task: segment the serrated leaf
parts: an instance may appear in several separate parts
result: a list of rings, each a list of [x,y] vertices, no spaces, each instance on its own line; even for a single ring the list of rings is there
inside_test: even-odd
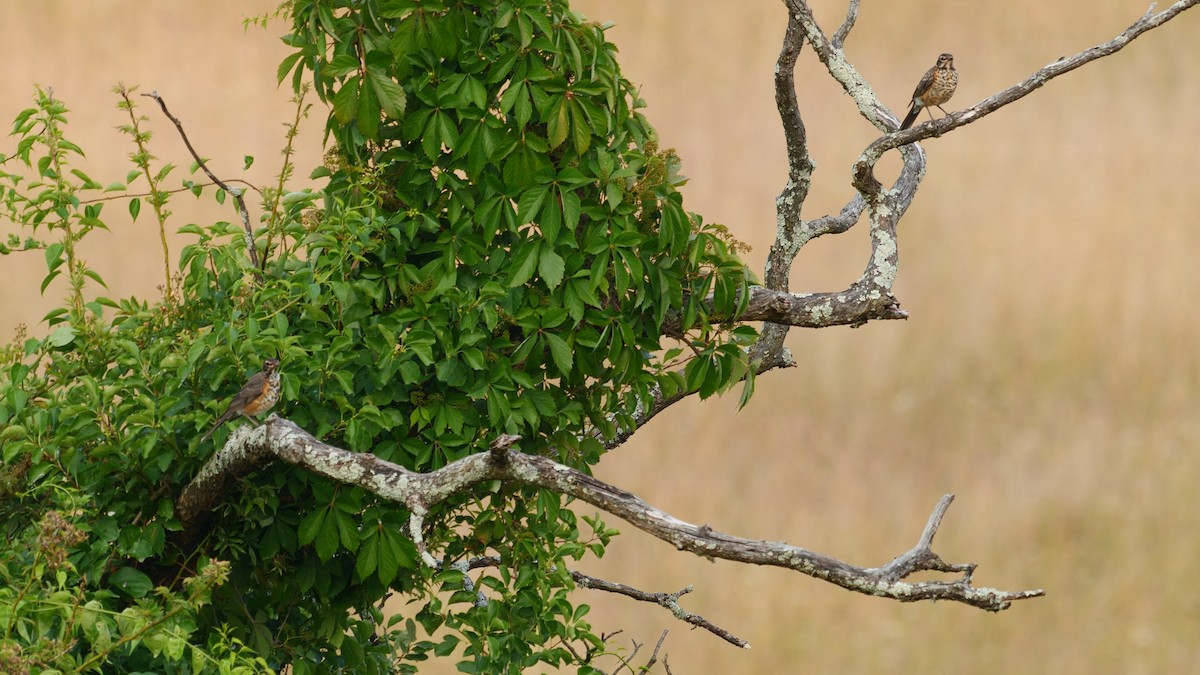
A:
[[[343,548],[354,553],[358,549],[359,534],[356,520],[349,514],[340,510],[334,511],[334,518],[336,523],[339,536],[339,540]]]
[[[356,121],[360,132],[367,138],[373,140],[377,139],[380,120],[381,110],[379,100],[372,87],[364,87],[361,92],[357,110]]]
[[[359,578],[365,578],[376,570],[378,556],[379,542],[379,536],[374,536],[363,541],[359,547],[356,556],[355,572]]]
[[[562,281],[565,269],[565,263],[562,257],[558,255],[555,251],[547,246],[543,248],[539,257],[538,268],[538,272],[541,277],[551,289],[557,288]]]
[[[339,541],[339,529],[334,518],[324,518],[321,527],[317,530],[314,542],[316,551],[319,558],[323,561],[327,561],[331,559],[333,555],[337,550]]]
[[[354,119],[358,109],[358,96],[359,80],[358,76],[353,76],[345,81],[333,97],[333,113],[340,124],[347,124]]]
[[[743,386],[741,394],[739,398],[738,409],[740,410],[746,406],[754,394],[755,386],[755,373],[753,369],[749,369],[743,382]]]
[[[551,148],[556,148],[565,141],[570,130],[570,116],[569,105],[565,97],[559,97],[546,118],[547,138]]]
[[[576,104],[570,107],[571,117],[572,142],[575,150],[578,155],[582,155],[586,152],[590,145],[592,137],[590,127],[587,123],[586,116],[580,105]]]
[[[277,84],[281,83],[285,79],[296,63],[303,55],[303,52],[297,52],[286,57],[282,60],[277,68]]]
[[[314,541],[318,532],[322,528],[327,510],[323,508],[319,508],[308,514],[301,523],[298,529],[298,541],[300,545],[308,545]]]
[[[400,85],[389,77],[375,70],[368,70],[368,74],[376,96],[384,113],[393,118],[400,118],[404,113],[406,106],[406,93]]]
[[[519,200],[517,215],[519,225],[523,225],[532,221],[540,210],[548,195],[550,190],[549,186],[538,186],[523,192]]]
[[[546,333],[547,342],[550,348],[552,358],[560,373],[565,374],[571,371],[573,364],[573,352],[565,340],[554,333]]]
[[[387,586],[395,579],[400,566],[401,554],[398,550],[399,546],[391,534],[385,532],[380,535],[383,540],[378,549],[377,565],[379,581]]]
[[[522,285],[529,281],[538,265],[539,261],[538,253],[540,249],[539,241],[527,242],[517,250],[516,256],[511,264],[511,274],[508,284],[510,288]]]

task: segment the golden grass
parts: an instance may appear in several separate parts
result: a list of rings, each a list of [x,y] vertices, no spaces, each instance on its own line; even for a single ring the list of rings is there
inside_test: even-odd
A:
[[[1049,595],[995,615],[948,604],[903,605],[854,595],[784,571],[704,562],[625,527],[606,559],[584,563],[581,571],[654,591],[697,585],[684,605],[749,640],[754,650],[740,651],[684,626],[660,609],[593,592],[580,594],[597,626],[652,645],[662,627],[672,630],[666,646],[675,673],[940,673],[1182,673],[1200,660],[1200,609],[1192,576],[1200,548],[1196,485],[1200,484],[1200,366],[1197,355],[1200,231],[1194,206],[1200,57],[1194,41],[1200,16],[1194,10],[1110,59],[1057,80],[1027,99],[977,124],[926,144],[930,172],[901,228],[900,297],[910,321],[794,333],[789,343],[800,366],[762,378],[755,402],[739,414],[732,399],[681,404],[603,461],[596,473],[682,518],[743,535],[784,540],[867,565],[881,564],[911,545],[940,494],[958,494],[936,543],[947,560],[979,562],[976,583],[1014,589],[1045,586]],[[227,173],[237,171],[242,154],[256,154],[266,181],[290,108],[272,80],[281,47],[259,32],[243,37],[237,21],[246,3],[211,3],[201,12],[153,3],[20,5],[30,22],[10,21],[0,28],[10,58],[2,118],[17,113],[33,81],[61,85],[93,161],[121,174],[127,149],[110,131],[119,121],[106,90],[119,79],[159,90],[186,121],[197,145]],[[750,258],[760,268],[774,231],[773,198],[782,186],[785,161],[773,106],[771,74],[785,15],[779,2],[588,0],[577,5],[588,16],[618,23],[612,34],[663,138],[684,159],[689,206],[756,247]],[[881,96],[898,109],[938,52],[952,51],[963,80],[953,104],[961,108],[1021,79],[1042,64],[1115,35],[1146,9],[1146,2],[1046,3],[1014,0],[1001,3],[865,3],[848,52]],[[805,116],[819,170],[808,216],[836,210],[850,193],[848,164],[875,135],[804,51],[799,72]],[[118,293],[156,294],[155,239],[145,213],[137,225],[116,233],[89,254]],[[794,290],[831,290],[846,286],[866,263],[864,231],[810,245],[796,264]],[[0,299],[0,328],[35,319],[46,309],[33,306],[41,260],[8,260]],[[176,139],[148,108],[158,132],[156,151],[167,156]],[[816,5],[825,29],[836,27],[843,2]],[[180,200],[175,224],[215,217]],[[103,18],[107,62],[87,56]]]

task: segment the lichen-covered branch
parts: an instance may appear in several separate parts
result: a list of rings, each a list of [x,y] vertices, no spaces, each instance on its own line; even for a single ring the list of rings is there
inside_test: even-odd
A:
[[[573,497],[610,513],[672,546],[705,557],[790,569],[856,592],[900,601],[949,600],[992,611],[1006,609],[1013,601],[1043,595],[1041,590],[1012,592],[971,586],[974,564],[948,565],[932,552],[931,543],[951,498],[943,498],[915,548],[880,568],[863,568],[786,543],[755,540],[718,532],[707,525],[690,524],[650,505],[633,494],[543,456],[524,454],[513,449],[519,438],[511,435],[498,438],[489,452],[471,455],[430,473],[417,473],[367,453],[357,453],[323,443],[290,421],[274,416],[259,428],[236,430],[179,498],[180,515],[184,528],[193,526],[204,511],[214,508],[223,495],[212,486],[230,486],[234,478],[257,467],[264,457],[272,456],[343,484],[357,486],[408,508],[412,514],[410,532],[426,565],[441,567],[419,536],[424,519],[433,508],[487,480],[513,481]],[[906,577],[918,571],[955,572],[962,576],[948,581],[905,581]]]
[[[776,235],[764,269],[764,288],[770,291],[788,291],[788,274],[801,248],[817,237],[848,231],[866,210],[871,224],[871,253],[864,274],[843,292],[786,296],[755,291],[761,302],[741,320],[758,320],[762,312],[770,313],[751,358],[772,365],[791,365],[791,358],[782,344],[791,326],[859,325],[873,319],[904,318],[891,291],[899,261],[894,227],[914,196],[925,166],[923,153],[915,146],[903,148],[904,165],[893,189],[884,195],[881,187],[856,193],[838,214],[806,221],[800,216],[811,182],[813,167],[807,148],[794,77],[795,62],[804,42],[811,44],[819,59],[857,104],[860,114],[882,131],[888,130],[888,114],[867,83],[846,58],[840,47],[857,19],[858,2],[851,3],[844,22],[831,42],[822,31],[805,2],[799,0],[784,0],[789,9],[789,19],[775,73],[776,102],[782,122],[789,163],[788,181],[777,200]]]
[[[764,286],[771,291],[788,291],[787,278],[793,260],[805,244],[820,236],[848,231],[865,212],[871,229],[871,253],[863,275],[844,291],[789,298],[756,290],[755,294],[774,310],[768,319],[761,310],[748,312],[742,320],[768,320],[754,355],[763,359],[782,352],[782,340],[790,326],[820,327],[906,317],[891,293],[898,269],[896,226],[911,203],[925,171],[925,156],[915,142],[942,134],[975,121],[1023,97],[1053,79],[1090,62],[1114,54],[1142,34],[1164,24],[1200,0],[1180,0],[1161,12],[1149,11],[1114,39],[1053,62],[1019,83],[960,112],[897,132],[898,120],[878,98],[868,82],[847,59],[841,47],[857,17],[858,2],[851,2],[845,20],[833,39],[826,37],[805,0],[783,0],[790,15],[775,73],[776,96],[789,158],[788,182],[777,203],[777,231],[764,272]],[[855,193],[839,214],[805,221],[799,217],[811,181],[813,166],[807,150],[792,70],[803,42],[810,44],[819,60],[854,102],[860,115],[884,134],[864,149],[852,171]],[[874,176],[874,166],[887,151],[899,148],[904,164],[895,182],[887,190]]]
[[[1166,23],[1184,11],[1199,4],[1200,0],[1180,0],[1156,15],[1153,3],[1145,14],[1113,39],[1081,51],[1069,57],[1062,57],[1029,75],[1026,79],[963,110],[934,121],[922,123],[909,129],[888,134],[871,143],[863,152],[854,167],[854,185],[861,191],[878,190],[879,184],[874,175],[874,166],[887,151],[933,136],[939,136],[959,127],[972,123],[1028,95],[1051,80],[1089,63],[1116,53],[1143,34]]]

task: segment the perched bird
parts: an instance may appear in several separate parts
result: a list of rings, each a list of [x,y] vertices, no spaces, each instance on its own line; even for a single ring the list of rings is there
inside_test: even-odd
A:
[[[217,420],[213,427],[201,437],[201,442],[207,440],[219,426],[239,415],[246,417],[253,423],[258,424],[252,417],[270,409],[279,400],[281,392],[279,361],[275,359],[266,359],[263,364],[263,370],[252,376],[235,396],[224,413]]]
[[[954,93],[958,82],[958,76],[953,64],[953,55],[944,52],[938,58],[935,66],[926,72],[915,89],[910,103],[909,110],[899,129],[903,130],[909,128],[915,121],[921,109],[925,109],[933,120],[929,106],[939,107],[943,114],[947,114],[945,110],[941,108],[941,104],[948,102]]]

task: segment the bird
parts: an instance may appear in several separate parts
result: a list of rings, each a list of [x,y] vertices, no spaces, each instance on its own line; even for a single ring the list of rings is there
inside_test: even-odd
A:
[[[926,72],[915,89],[909,106],[909,110],[899,129],[908,129],[915,121],[921,109],[925,109],[933,120],[932,112],[928,110],[930,106],[938,107],[944,114],[948,114],[940,105],[947,102],[954,94],[958,81],[958,75],[953,65],[953,56],[948,53],[942,53],[938,58],[935,66]]]
[[[257,424],[252,417],[271,409],[279,399],[281,392],[279,360],[271,358],[264,360],[262,371],[250,377],[233,399],[226,410],[216,421],[213,427],[201,437],[201,442],[205,441],[224,423],[240,415]]]

